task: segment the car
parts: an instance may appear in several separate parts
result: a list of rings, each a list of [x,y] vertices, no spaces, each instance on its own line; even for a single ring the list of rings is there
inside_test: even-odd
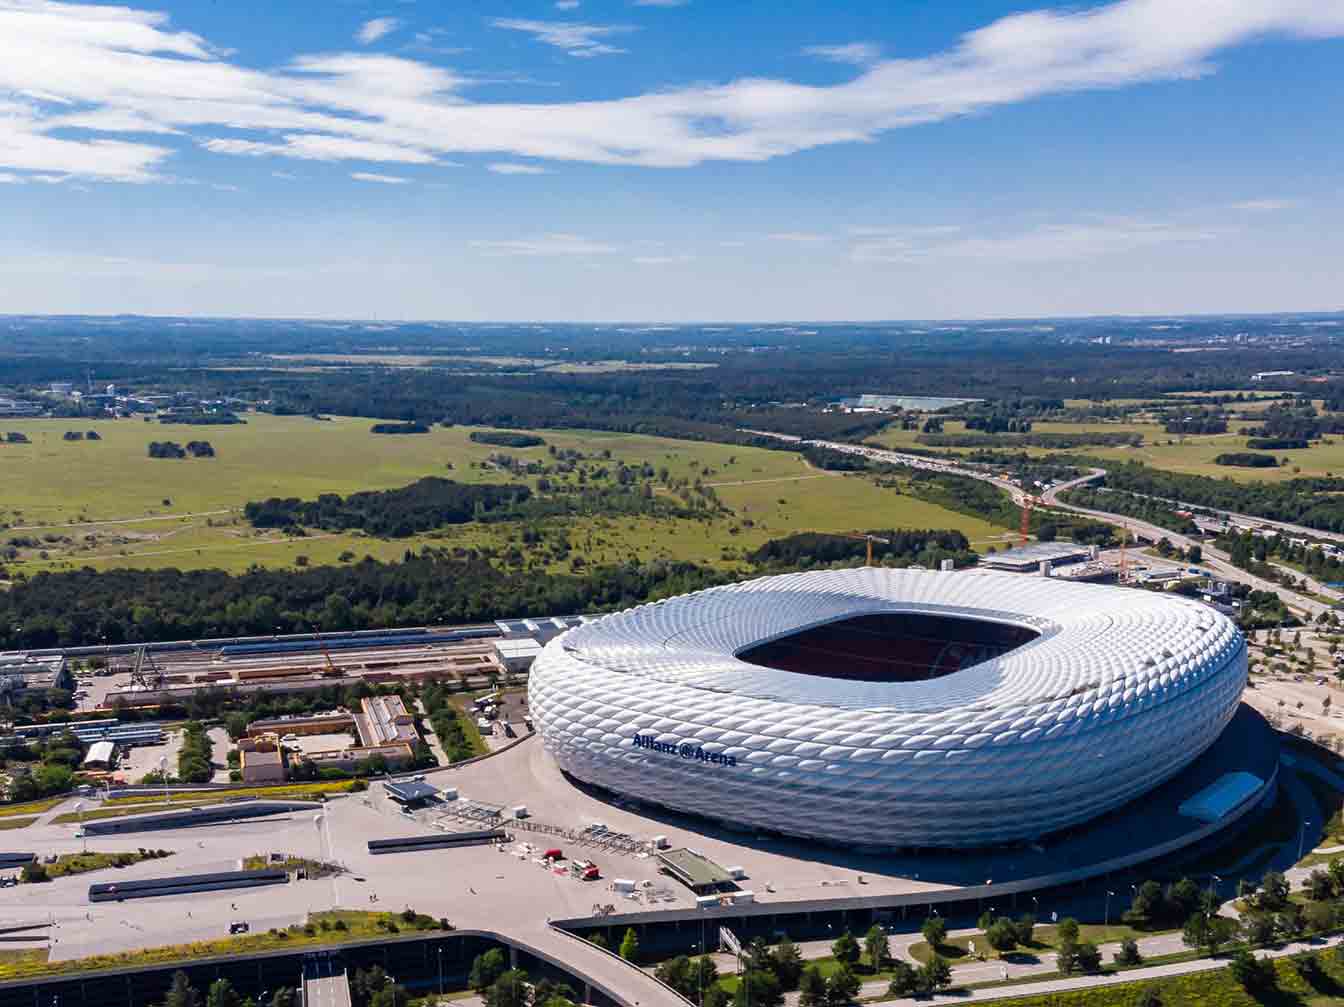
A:
[[[244,921],[236,921],[229,924],[229,934],[245,934],[249,932],[250,928],[248,923]]]

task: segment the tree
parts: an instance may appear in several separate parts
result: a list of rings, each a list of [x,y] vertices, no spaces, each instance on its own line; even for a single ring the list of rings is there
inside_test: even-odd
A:
[[[1119,949],[1114,956],[1117,963],[1124,965],[1136,965],[1142,962],[1142,957],[1135,939],[1131,938],[1126,938],[1121,941]]]
[[[1031,914],[1025,914],[1020,916],[1015,925],[1017,942],[1024,946],[1032,945],[1034,938],[1035,917]]]
[[[369,1007],[408,1007],[409,1001],[409,994],[405,987],[398,984],[387,983],[384,987],[373,994],[369,1001]],[[487,999],[490,994],[487,990]]]
[[[1016,925],[1010,920],[1006,918],[998,918],[993,921],[985,931],[986,940],[993,949],[1001,953],[1014,950],[1018,942]]]
[[[1229,966],[1231,974],[1242,987],[1253,994],[1265,991],[1275,986],[1277,977],[1273,964],[1267,959],[1258,959],[1246,949],[1239,949],[1233,956]]]
[[[889,996],[896,997],[908,996],[918,991],[918,978],[915,968],[903,959],[894,959],[891,966],[892,976],[888,989]]]
[[[702,1007],[730,1007],[733,1001],[732,995],[720,985],[706,987],[701,998]]]
[[[210,985],[207,992],[206,1007],[240,1007],[240,998],[229,980],[221,977]]]
[[[758,937],[749,942],[746,948],[745,961],[745,968],[774,972],[774,960],[770,949],[764,938]]]
[[[1270,943],[1275,939],[1276,931],[1273,915],[1263,912],[1256,911],[1244,914],[1241,921],[1241,930],[1243,937],[1248,944],[1255,946],[1262,946]]]
[[[633,927],[628,927],[621,942],[619,952],[621,958],[629,962],[637,962],[639,955],[639,942],[637,934]]]
[[[1332,905],[1326,902],[1314,902],[1305,907],[1303,913],[1305,929],[1314,932],[1323,932],[1332,928],[1335,920],[1335,911]]]
[[[778,980],[772,972],[754,969],[749,969],[743,972],[733,998],[734,1007],[780,1007],[783,1003],[783,994]]]
[[[270,1007],[297,1007],[298,999],[296,989],[289,987],[281,987],[276,989],[271,998]]]
[[[850,932],[846,929],[832,945],[832,952],[835,959],[840,962],[851,966],[859,961],[861,950],[859,944]]]
[[[1147,880],[1135,890],[1130,909],[1126,911],[1122,918],[1128,925],[1144,927],[1150,926],[1157,921],[1163,913],[1164,901],[1161,885],[1157,881]]]
[[[1314,869],[1306,879],[1305,885],[1309,898],[1316,901],[1330,900],[1334,893],[1334,886],[1329,874],[1322,870]]]
[[[861,987],[860,981],[852,969],[847,965],[842,964],[832,975],[826,984],[826,1001],[827,1007],[844,1007],[855,1002]]]
[[[874,923],[865,935],[863,944],[865,955],[874,972],[880,972],[889,955],[889,947],[887,935],[880,925]]]
[[[1199,909],[1202,890],[1192,879],[1182,878],[1170,887],[1168,892],[1167,901],[1171,907],[1171,915],[1178,919],[1186,919]]]
[[[526,972],[516,969],[511,969],[501,974],[485,993],[485,1002],[488,1007],[528,1007],[529,995]]]
[[[1282,908],[1287,902],[1290,889],[1288,881],[1281,872],[1271,871],[1265,874],[1261,882],[1259,900],[1261,908],[1276,910]]]
[[[173,976],[169,990],[165,998],[164,1007],[199,1007],[200,1003],[199,993],[190,984],[188,977],[185,972],[177,971]]]
[[[1182,941],[1188,947],[1194,949],[1204,948],[1209,945],[1211,934],[1211,929],[1208,915],[1202,912],[1196,912],[1188,918],[1183,928]]]
[[[827,994],[827,983],[816,964],[809,964],[803,969],[799,979],[799,1007],[825,1007]]]
[[[1065,917],[1058,922],[1056,929],[1056,934],[1059,940],[1066,940],[1076,943],[1080,933],[1078,921],[1071,917]]]
[[[689,982],[690,960],[686,955],[679,955],[665,961],[656,968],[654,974],[657,979],[686,996],[688,990],[693,988]]]
[[[1072,975],[1078,968],[1078,942],[1074,939],[1067,937],[1060,937],[1057,941],[1056,947],[1057,969],[1062,975]]]
[[[933,916],[926,919],[921,928],[921,933],[931,950],[935,951],[946,943],[947,929],[946,923],[941,916]]]
[[[951,983],[951,969],[946,960],[939,955],[933,953],[927,962],[920,968],[919,977],[921,989],[931,992],[947,988]]]
[[[783,990],[790,991],[797,989],[803,966],[803,958],[798,948],[786,935],[780,940],[773,953],[774,971]]]
[[[1091,942],[1082,942],[1077,947],[1075,955],[1075,962],[1080,971],[1091,974],[1100,971],[1102,963],[1102,956],[1096,945]]]
[[[469,985],[475,992],[483,994],[507,969],[507,960],[502,950],[498,948],[492,948],[475,957],[469,975]]]

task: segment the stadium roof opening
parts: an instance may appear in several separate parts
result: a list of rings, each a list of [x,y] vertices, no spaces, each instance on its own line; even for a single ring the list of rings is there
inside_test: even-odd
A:
[[[745,662],[769,668],[824,677],[877,682],[907,682],[933,679],[967,668],[1009,652],[1040,635],[1029,627],[1000,622],[918,612],[891,612],[858,616],[808,628],[750,648],[736,655]]]

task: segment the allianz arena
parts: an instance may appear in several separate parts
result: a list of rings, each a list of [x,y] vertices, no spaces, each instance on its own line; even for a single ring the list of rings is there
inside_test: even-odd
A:
[[[530,671],[529,705],[547,751],[570,777],[618,795],[746,828],[869,848],[973,847],[1044,837],[1131,802],[1179,773],[1215,741],[1237,709],[1248,671],[1245,642],[1230,620],[1190,600],[1142,591],[1007,574],[863,568],[768,577],[643,605],[575,628],[548,644]]]

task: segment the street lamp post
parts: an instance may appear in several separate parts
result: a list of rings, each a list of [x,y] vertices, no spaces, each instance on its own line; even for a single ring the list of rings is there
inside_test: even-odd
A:
[[[1302,859],[1305,840],[1305,836],[1306,828],[1313,824],[1311,821],[1304,820],[1300,829],[1299,846],[1297,859],[1300,861]]]
[[[1109,906],[1110,898],[1114,895],[1114,891],[1107,890],[1106,893],[1105,903],[1104,922],[1105,927],[1109,925]]]
[[[75,808],[78,818],[79,833],[82,840],[82,851],[87,854],[87,838],[83,824],[83,819],[84,801],[76,801]]]
[[[442,945],[437,945],[438,962],[439,995],[443,997],[444,991],[442,960]]]

